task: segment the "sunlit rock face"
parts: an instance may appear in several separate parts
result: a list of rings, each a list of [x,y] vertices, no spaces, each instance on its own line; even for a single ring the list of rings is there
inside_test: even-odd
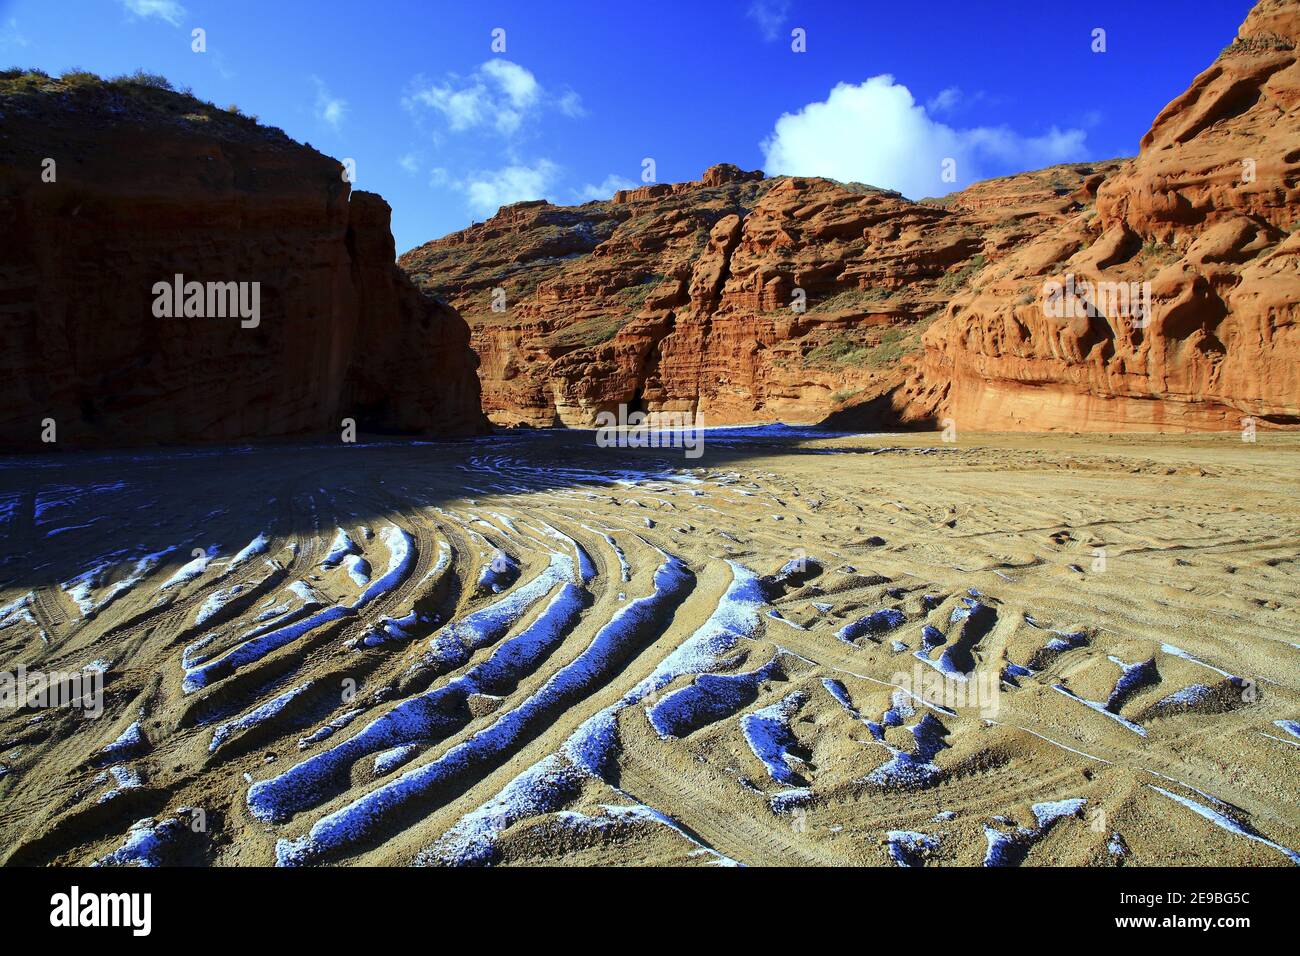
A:
[[[648,413],[694,411],[716,424],[774,420],[886,427],[946,420],[968,429],[1174,431],[1300,426],[1299,241],[1293,231],[1300,168],[1296,4],[1265,1],[1252,12],[1232,45],[1156,118],[1135,159],[1064,166],[983,182],[937,201],[916,202],[862,185],[746,173],[729,164],[712,167],[696,182],[648,185],[574,208],[533,202],[506,207],[484,223],[409,251],[398,261],[418,284],[449,299],[471,323],[487,415],[503,424],[592,425],[600,412],[621,405]]]
[[[982,269],[1074,214],[1085,183],[1118,167],[1112,162],[1059,167],[983,183],[942,201],[914,203],[893,192],[816,178],[771,178],[726,164],[711,167],[695,182],[648,185],[574,208],[533,201],[504,207],[488,221],[406,252],[398,262],[419,285],[447,299],[469,320],[479,357],[485,413],[501,424],[592,426],[601,412],[623,405],[645,412],[695,412],[714,425],[760,421],[815,422],[837,412],[871,426],[929,420],[931,408],[898,391],[920,349],[921,332]]]
[[[1300,426],[1300,238],[1293,226],[1300,195],[1300,69],[1296,54],[1300,9],[1294,2],[1264,2],[1256,6],[1229,47],[1157,116],[1136,158],[1096,185],[1096,202],[980,276],[927,332],[921,372],[914,384],[926,388],[943,413],[969,428],[1186,431]],[[1145,322],[1110,302],[1097,313],[1054,318],[1044,290],[1069,275],[1088,282],[1147,285],[1151,308]]]

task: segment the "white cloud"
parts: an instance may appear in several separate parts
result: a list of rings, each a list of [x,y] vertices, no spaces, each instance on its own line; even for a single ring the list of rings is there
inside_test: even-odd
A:
[[[754,0],[747,9],[745,15],[756,23],[767,41],[775,41],[780,35],[781,29],[788,16],[790,5],[789,0]]]
[[[187,14],[186,8],[174,0],[121,0],[126,10],[135,16],[143,18],[157,17],[175,26],[180,26],[182,18]]]
[[[525,200],[540,199],[552,188],[560,170],[556,164],[543,157],[532,165],[510,165],[494,170],[473,173],[463,182],[459,184],[465,193],[470,211],[477,214],[490,215],[496,212],[501,206]]]
[[[1001,105],[1002,99],[983,90],[968,91],[955,86],[944,89],[926,102],[926,109],[931,115],[945,114],[950,116],[959,112],[969,112],[980,106],[987,108]]]
[[[423,106],[435,110],[445,118],[451,130],[459,132],[478,128],[492,128],[504,136],[514,135],[527,122],[535,119],[550,107],[568,116],[582,116],[581,99],[574,91],[565,91],[557,95],[548,94],[530,70],[508,60],[497,58],[485,62],[466,78],[450,74],[441,82],[418,89],[403,101],[408,108]]]
[[[208,55],[217,72],[223,79],[228,80],[232,79],[237,75],[235,71],[229,67],[226,59],[220,51],[212,51]]]
[[[28,39],[19,32],[19,26],[16,18],[10,18],[0,31],[0,49],[23,47],[28,46]]]
[[[940,113],[952,111],[962,100],[962,91],[957,87],[947,87],[934,97],[927,101],[926,108],[931,113]]]
[[[639,184],[612,172],[597,184],[587,183],[578,188],[564,187],[561,181],[563,168],[548,158],[542,157],[533,162],[513,162],[497,168],[475,170],[463,176],[456,175],[443,166],[433,167],[428,170],[429,187],[458,194],[464,198],[467,211],[476,217],[485,218],[495,213],[503,206],[527,200],[547,199],[558,201],[561,194],[566,197],[564,201],[579,203],[595,200],[608,200],[618,190],[635,188]]]
[[[639,184],[616,174],[611,173],[599,184],[585,184],[573,193],[576,199],[580,203],[596,200],[607,200],[617,191],[637,188]]]
[[[515,108],[526,109],[534,105],[540,97],[541,88],[535,77],[529,70],[503,58],[486,61],[480,68],[481,73],[492,80]]]
[[[335,130],[339,130],[348,111],[347,101],[332,95],[324,82],[319,77],[311,77],[317,89],[315,108],[315,116]]]
[[[419,168],[417,156],[413,153],[408,153],[398,158],[398,164],[403,170],[412,175],[417,173]]]
[[[575,118],[585,116],[586,112],[582,104],[580,96],[572,90],[567,90],[556,99],[556,106],[563,115]]]
[[[837,84],[825,101],[810,103],[795,113],[781,115],[771,135],[762,143],[768,175],[822,176],[842,181],[855,181],[898,191],[913,199],[944,194],[981,178],[1086,158],[1084,130],[1051,128],[1046,134],[1030,138],[1003,126],[959,130],[934,120],[906,88],[888,75],[878,75],[859,85]],[[956,182],[944,182],[941,177],[944,159],[956,160]]]

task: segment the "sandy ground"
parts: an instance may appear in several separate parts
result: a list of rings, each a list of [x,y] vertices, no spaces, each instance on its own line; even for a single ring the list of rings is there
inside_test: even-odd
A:
[[[703,458],[687,460],[680,449],[602,450],[587,433],[507,434],[468,443],[254,448],[0,460],[0,671],[74,675],[103,670],[103,714],[36,706],[0,708],[0,861],[15,863],[354,864],[980,865],[1288,865],[1299,861],[1300,436],[1082,436],[826,436],[806,430],[708,433]]]

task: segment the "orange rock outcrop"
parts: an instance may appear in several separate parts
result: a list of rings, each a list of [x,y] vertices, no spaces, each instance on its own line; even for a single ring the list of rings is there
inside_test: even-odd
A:
[[[998,264],[987,267],[926,333],[924,358],[906,399],[970,429],[1187,431],[1300,426],[1300,233],[1295,228],[1300,202],[1300,2],[1265,0],[1253,9],[1231,46],[1155,119],[1137,157],[1097,184],[1095,203]],[[1092,306],[1062,317],[1051,293],[1068,277],[1093,284]],[[1122,285],[1149,293],[1149,314],[1143,315],[1110,294]]]
[[[998,259],[1072,215],[1085,182],[1116,167],[1107,163],[1060,167],[983,184],[959,202],[913,203],[890,191],[814,178],[769,178],[725,164],[709,168],[698,182],[651,185],[618,193],[610,200],[565,208],[542,202],[515,203],[483,223],[409,251],[398,262],[423,287],[446,298],[469,320],[479,355],[484,411],[499,424],[590,426],[600,412],[622,405],[647,412],[695,412],[713,425],[766,420],[813,422],[843,411],[873,427],[928,416],[927,408],[892,407],[892,395],[911,369],[906,357],[920,349],[920,332],[987,261]]]
[[[695,411],[714,424],[769,420],[838,422],[868,428],[951,419],[959,428],[1029,430],[1186,430],[1300,426],[1300,237],[1294,221],[1300,198],[1300,71],[1296,54],[1300,2],[1262,0],[1218,59],[1157,117],[1134,159],[1065,166],[979,183],[942,200],[915,203],[879,189],[818,179],[764,178],[728,165],[712,167],[698,182],[648,185],[574,208],[535,202],[506,207],[486,223],[411,250],[398,260],[418,284],[451,300],[472,325],[487,414],[500,423],[590,425],[599,412],[622,404],[644,411]]]

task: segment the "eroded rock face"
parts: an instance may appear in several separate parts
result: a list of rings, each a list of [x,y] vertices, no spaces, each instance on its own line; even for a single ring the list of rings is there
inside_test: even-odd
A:
[[[913,203],[894,193],[821,179],[771,178],[723,164],[706,170],[699,182],[651,185],[617,193],[608,201],[567,208],[534,201],[506,207],[490,220],[408,252],[398,262],[418,284],[450,300],[472,325],[486,413],[500,424],[591,426],[600,412],[622,405],[647,412],[699,412],[709,424],[761,421],[813,422],[839,412],[872,427],[928,417],[932,407],[894,399],[924,327],[986,262],[999,261],[1029,240],[1073,215],[1086,182],[1117,168],[1115,163],[1060,167],[986,183],[939,203]]]
[[[55,423],[58,446],[192,442],[340,432],[342,418],[355,418],[359,430],[459,434],[483,430],[467,326],[452,309],[420,293],[395,267],[388,206],[378,195],[351,191],[338,162],[250,120],[164,89],[99,81],[78,84],[5,74],[0,86],[0,316],[5,345],[0,363],[0,442],[9,447],[39,445],[45,419]],[[179,274],[189,282],[259,282],[259,323],[246,329],[238,317],[156,318],[154,285]],[[54,182],[42,176],[53,159]]]
[[[1238,429],[1247,418],[1260,427],[1300,427],[1300,235],[1294,228],[1300,203],[1300,72],[1295,45],[1300,34],[1300,5],[1293,0],[1264,0],[1252,11],[1232,45],[1158,116],[1142,141],[1140,155],[1096,186],[1096,203],[976,277],[925,335],[925,359],[905,390],[910,401],[970,429],[1180,431]],[[1094,312],[1054,319],[1049,283],[1070,276],[1095,283]],[[1101,294],[1101,283],[1150,283],[1151,314],[1144,319]]]
[[[962,429],[1186,430],[1238,428],[1245,417],[1262,427],[1300,427],[1300,247],[1293,219],[1300,200],[1300,83],[1296,0],[1264,0],[1254,9],[1233,45],[1156,119],[1136,159],[1064,166],[980,183],[940,201],[912,203],[893,193],[818,179],[763,178],[727,165],[712,167],[697,183],[651,184],[572,209],[536,202],[507,207],[487,222],[408,252],[399,262],[421,286],[445,296],[467,317],[480,356],[484,409],[498,423],[591,425],[599,412],[622,404],[645,412],[696,411],[713,423],[824,420],[870,428],[951,419]],[[791,308],[802,294],[807,310]]]

